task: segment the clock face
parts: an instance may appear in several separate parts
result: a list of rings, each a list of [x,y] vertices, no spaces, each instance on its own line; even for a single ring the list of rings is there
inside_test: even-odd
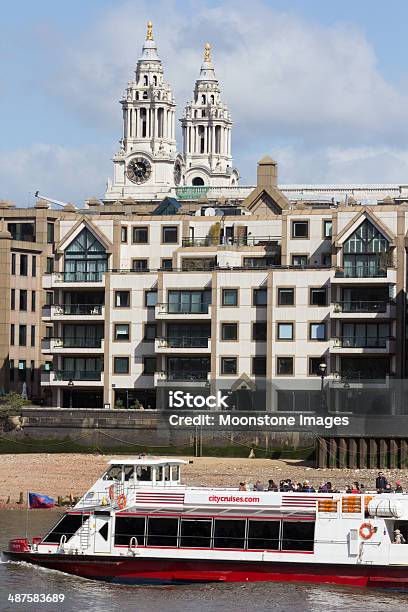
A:
[[[146,158],[141,157],[137,157],[130,161],[127,167],[127,175],[130,180],[135,183],[140,184],[145,182],[149,179],[151,172],[151,166],[149,162]]]
[[[179,185],[181,180],[182,171],[181,167],[180,162],[176,161],[174,167],[174,181],[176,185]]]

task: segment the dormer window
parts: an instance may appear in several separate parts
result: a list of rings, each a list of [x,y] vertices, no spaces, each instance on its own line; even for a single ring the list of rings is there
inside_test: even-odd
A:
[[[364,277],[381,275],[388,262],[389,242],[381,233],[367,218],[345,242],[343,248],[343,263],[346,276],[360,276]]]

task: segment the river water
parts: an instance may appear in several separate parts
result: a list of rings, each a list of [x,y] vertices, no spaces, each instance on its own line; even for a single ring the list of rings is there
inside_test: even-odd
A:
[[[275,583],[200,585],[169,587],[132,587],[95,582],[24,564],[2,562],[0,566],[0,611],[45,610],[64,612],[100,611],[181,612],[185,610],[189,612],[209,611],[226,612],[240,610],[247,612],[270,610],[294,612],[328,611],[332,612],[369,611],[382,612],[408,610],[408,596],[371,590],[339,587]],[[42,534],[57,520],[59,513],[53,510],[32,510],[28,513],[21,510],[0,510],[0,549],[5,549],[10,538],[25,537],[26,529],[29,537]],[[64,603],[21,604],[8,602],[8,595],[18,593],[65,594]]]

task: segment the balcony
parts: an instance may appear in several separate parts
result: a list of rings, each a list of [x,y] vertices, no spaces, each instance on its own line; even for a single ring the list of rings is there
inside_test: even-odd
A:
[[[177,386],[198,387],[196,386],[205,387],[209,386],[210,372],[203,370],[193,370],[189,371],[180,372],[174,371],[167,372],[163,371],[158,371],[154,373],[154,386],[166,386],[173,387]]]
[[[211,351],[210,344],[212,340],[208,337],[189,337],[183,336],[181,337],[155,338],[155,352],[158,353],[180,354],[189,352],[194,353],[207,353]]]
[[[198,238],[184,238],[182,241],[182,247],[217,247],[222,246],[226,247],[233,246],[262,246],[276,249],[281,240],[281,236],[258,236],[248,235],[250,236],[234,237],[219,239],[209,236]]]
[[[343,354],[349,353],[354,354],[391,354],[395,353],[396,347],[395,338],[386,337],[348,336],[342,336],[331,339],[330,353]]]
[[[74,371],[61,370],[57,371],[46,371],[41,373],[41,385],[44,386],[72,387],[73,382],[75,387],[88,387],[103,386],[104,382],[104,373],[100,371],[82,371],[76,370]]]
[[[207,303],[201,302],[193,304],[170,304],[166,303],[162,304],[157,304],[155,308],[155,317],[160,320],[180,319],[180,317],[188,317],[188,320],[195,319],[211,319],[211,305]]]
[[[331,306],[331,318],[338,319],[364,319],[387,318],[395,318],[396,314],[396,309],[395,302],[391,300],[357,300],[351,301],[346,301],[334,302]]]
[[[99,288],[104,287],[105,283],[104,278],[104,272],[57,272],[50,274],[45,274],[43,277],[43,288],[46,289],[66,287],[67,286],[72,287],[95,286]]]
[[[66,304],[64,305],[53,305],[51,306],[47,305],[43,306],[42,316],[43,320],[72,321],[85,320],[93,321],[104,320],[104,305],[98,304]]]
[[[396,269],[390,267],[386,268],[373,266],[349,266],[351,267],[337,268],[334,275],[331,280],[332,283],[339,284],[361,284],[368,283],[372,284],[391,283],[396,283]]]
[[[55,338],[43,338],[41,349],[44,354],[66,354],[70,353],[81,354],[92,354],[104,352],[104,339],[72,338],[63,338],[57,337]]]

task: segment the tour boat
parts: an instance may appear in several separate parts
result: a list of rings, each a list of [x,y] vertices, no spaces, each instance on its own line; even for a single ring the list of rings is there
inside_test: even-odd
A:
[[[173,584],[223,582],[286,581],[294,582],[325,583],[387,588],[408,591],[408,545],[393,543],[396,528],[408,540],[408,494],[364,494],[243,491],[232,488],[192,487],[182,485],[180,473],[184,460],[160,458],[111,460],[105,473],[44,537],[13,539],[4,555],[9,560],[26,562],[86,578],[124,584]]]

